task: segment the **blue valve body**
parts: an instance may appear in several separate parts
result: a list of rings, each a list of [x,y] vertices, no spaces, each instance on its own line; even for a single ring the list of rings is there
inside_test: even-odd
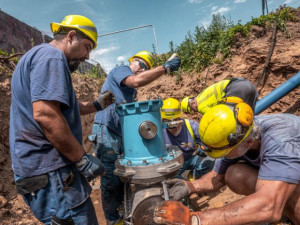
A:
[[[124,158],[120,159],[119,162],[121,165],[134,166],[146,166],[146,165],[163,163],[174,158],[175,157],[170,156],[166,148],[164,139],[162,131],[162,124],[160,110],[162,106],[162,100],[148,100],[150,101],[145,101],[122,104],[116,107],[116,111],[120,118],[122,130],[123,143],[124,151]],[[146,121],[150,121],[155,124],[157,130],[157,134],[152,139],[148,139],[144,138],[140,135],[139,128],[141,124]]]

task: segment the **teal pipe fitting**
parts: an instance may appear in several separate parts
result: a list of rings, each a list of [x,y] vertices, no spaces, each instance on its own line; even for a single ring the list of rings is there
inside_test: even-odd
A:
[[[161,119],[160,110],[163,104],[160,99],[122,104],[116,107],[116,111],[120,118],[122,130],[124,153],[124,157],[118,160],[121,165],[134,166],[145,166],[153,164],[159,164],[174,158],[175,157],[170,156],[166,148],[162,130],[163,125]]]

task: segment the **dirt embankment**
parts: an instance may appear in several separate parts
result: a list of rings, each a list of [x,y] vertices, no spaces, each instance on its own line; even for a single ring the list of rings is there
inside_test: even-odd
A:
[[[159,97],[163,98],[172,97],[181,99],[188,95],[195,96],[199,94],[205,87],[210,85],[227,77],[241,77],[249,79],[255,86],[263,69],[270,47],[273,29],[253,26],[251,30],[250,37],[246,38],[236,35],[236,39],[234,45],[231,50],[233,56],[229,59],[227,59],[221,64],[214,64],[207,68],[201,73],[190,73],[192,74],[183,73],[179,76],[164,76],[148,85],[139,89],[139,99],[144,100]],[[274,50],[266,75],[262,78],[258,88],[260,92],[259,100],[267,94],[279,86],[290,78],[295,74],[300,71],[300,7],[296,13],[297,19],[295,22],[288,22],[287,28],[291,35],[291,38],[287,38],[285,34],[280,31],[277,32],[277,39]],[[300,90],[299,87],[292,92],[270,107],[262,113],[276,113],[283,112],[294,113],[300,116]]]
[[[167,75],[144,87],[139,89],[139,100],[152,99],[156,97],[166,98],[173,97],[180,99],[188,95],[195,96],[205,87],[230,76],[247,78],[255,84],[256,83],[263,68],[270,46],[272,33],[272,28],[252,27],[250,38],[244,38],[237,35],[232,51],[232,59],[227,59],[221,64],[214,64],[201,73],[193,73],[191,74],[183,73],[177,76]],[[11,168],[11,161],[9,153],[8,137],[9,123],[9,113],[11,92],[10,91],[10,81],[12,72],[14,68],[10,65],[0,60],[0,97],[1,101],[0,112],[0,218],[1,224],[40,224],[33,216],[22,200],[20,196],[16,194],[13,182],[13,174]],[[286,35],[278,30],[276,45],[272,56],[267,75],[262,80],[258,88],[261,92],[260,99],[290,78],[300,70],[300,8],[297,11],[297,21],[288,23],[287,28],[291,35],[291,38],[286,38]],[[96,80],[75,74],[73,78],[74,87],[80,101],[85,101],[94,99],[97,95],[101,85]],[[300,90],[299,87],[293,91],[262,113],[270,113],[289,112],[300,116]],[[202,207],[219,207],[239,197],[233,194],[230,191],[226,190],[215,197],[210,197],[199,203],[206,204]],[[93,121],[93,115],[89,115],[82,117],[83,133],[83,137],[85,148],[90,152],[92,145],[87,141],[87,137],[90,132]],[[99,191],[94,191],[94,203],[99,207],[96,207],[100,222],[100,224],[105,224],[101,212]],[[191,118],[199,119],[196,114]]]

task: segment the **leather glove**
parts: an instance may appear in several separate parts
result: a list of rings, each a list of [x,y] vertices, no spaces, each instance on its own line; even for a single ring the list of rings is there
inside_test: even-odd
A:
[[[165,70],[165,72],[166,74],[174,71],[178,70],[179,67],[181,63],[181,59],[180,57],[176,57],[164,63],[163,66]]]
[[[201,225],[200,216],[199,217],[199,212],[190,212],[189,208],[185,206],[180,202],[174,201],[164,201],[159,204],[155,207],[154,212],[154,222],[158,224],[163,224],[170,225],[168,224],[181,225]]]
[[[193,152],[194,157],[196,155],[197,155],[204,158],[204,157],[208,157],[207,156],[203,150],[199,147]]]
[[[169,197],[173,200],[177,201],[191,194],[192,193],[196,192],[196,190],[194,186],[190,181],[186,181],[182,179],[171,179],[173,180],[169,180],[165,181],[168,187],[168,191]]]
[[[104,92],[99,94],[96,100],[96,101],[93,102],[94,105],[98,112],[99,111],[105,109],[106,107],[115,102],[115,98],[112,92],[108,91],[106,91]]]
[[[97,158],[90,154],[85,153],[80,160],[76,162],[77,169],[86,177],[88,181],[90,181],[94,179],[98,176],[103,176],[105,173],[105,168],[101,161]]]

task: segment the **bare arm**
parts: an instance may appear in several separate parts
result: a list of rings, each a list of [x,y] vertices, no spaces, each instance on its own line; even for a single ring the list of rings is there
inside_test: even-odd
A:
[[[125,85],[130,87],[135,88],[141,87],[150,83],[161,76],[161,75],[165,74],[165,70],[163,66],[156,67],[156,68],[139,73],[127,77],[121,82]]]
[[[208,173],[204,175],[199,179],[192,181],[191,182],[195,188],[197,192],[201,192],[201,193],[217,191],[222,187],[225,186],[225,182],[224,177],[226,176],[217,173],[213,170]]]
[[[78,102],[80,111],[80,115],[85,115],[97,112],[97,111],[92,102]]]
[[[38,101],[33,103],[33,117],[35,121],[39,124],[50,143],[62,154],[71,161],[74,162],[78,161],[83,155],[85,151],[77,140],[72,133],[66,120],[62,114],[60,109],[61,103],[54,101]]]
[[[262,180],[258,179],[256,186],[256,192],[237,201],[220,208],[204,210],[199,213],[201,219],[202,225],[209,224],[228,225],[226,224],[234,225],[249,224],[263,222],[274,222],[280,220],[284,207],[287,201],[291,196],[296,187],[296,184],[289,184],[284,182],[278,181],[272,181]]]

